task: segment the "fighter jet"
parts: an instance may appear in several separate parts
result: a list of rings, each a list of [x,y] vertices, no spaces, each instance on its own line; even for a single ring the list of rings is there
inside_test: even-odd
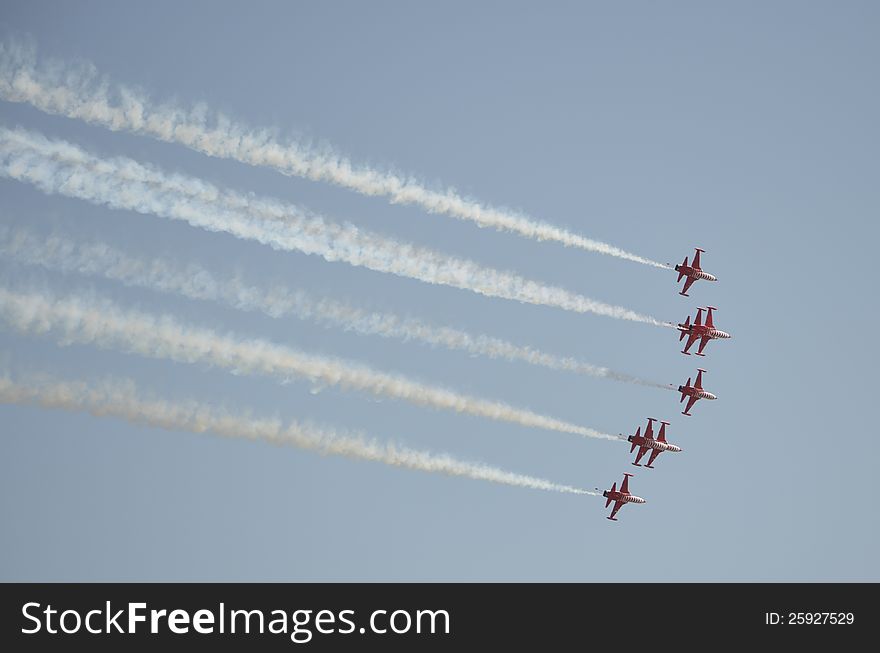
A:
[[[691,417],[690,409],[698,400],[703,399],[713,400],[717,399],[716,395],[704,390],[702,386],[702,374],[707,371],[699,367],[695,383],[691,387],[691,378],[689,377],[686,384],[678,386],[678,390],[681,394],[680,404],[687,397],[689,398],[685,410],[681,413]]]
[[[682,452],[681,448],[667,442],[665,434],[666,426],[671,423],[662,420],[658,437],[654,440],[653,433],[653,422],[657,420],[654,418],[648,418],[648,423],[643,437],[639,426],[635,434],[628,437],[627,440],[632,444],[631,449],[631,453],[639,446],[639,451],[634,462],[630,463],[635,466],[641,466],[640,461],[644,455],[649,449],[652,450],[649,460],[645,466],[648,468],[653,468],[653,462],[663,451],[678,452]]]
[[[682,264],[678,264],[674,266],[674,270],[679,272],[677,283],[686,277],[686,280],[682,289],[679,294],[683,296],[688,296],[687,291],[696,280],[701,279],[709,281],[717,281],[716,277],[701,270],[700,254],[706,250],[695,248],[695,253],[692,264],[688,265],[687,255]]]
[[[690,355],[689,349],[697,339],[701,340],[696,356],[704,356],[703,351],[709,341],[715,339],[730,339],[731,335],[719,329],[715,328],[713,321],[713,316],[712,311],[718,309],[710,306],[705,308],[699,307],[695,318],[693,324],[690,323],[690,316],[688,316],[685,323],[679,323],[676,328],[681,332],[680,337],[680,342],[688,335],[688,340],[682,352],[683,354]],[[707,310],[707,315],[705,324],[702,323],[702,311]]]
[[[647,502],[644,499],[630,494],[628,487],[628,478],[634,474],[624,473],[624,477],[619,491],[616,488],[616,481],[610,490],[605,490],[602,496],[607,498],[605,507],[607,508],[613,501],[615,504],[610,515],[606,519],[617,521],[615,515],[625,503],[635,503],[642,504]]]

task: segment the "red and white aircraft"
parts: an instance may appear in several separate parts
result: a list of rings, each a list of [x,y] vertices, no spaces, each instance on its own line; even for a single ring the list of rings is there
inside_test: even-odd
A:
[[[710,306],[705,308],[699,307],[695,318],[693,324],[690,323],[690,316],[688,316],[685,323],[679,323],[677,329],[681,332],[680,337],[680,342],[688,335],[688,340],[682,352],[690,356],[689,350],[696,340],[701,340],[696,356],[704,356],[703,351],[709,341],[715,339],[730,339],[731,335],[719,329],[715,328],[713,321],[713,316],[712,311],[718,309]],[[702,324],[702,313],[703,309],[707,311],[706,321]]]
[[[684,401],[685,397],[689,398],[685,410],[681,413],[691,417],[690,409],[698,400],[703,399],[713,400],[717,399],[716,395],[703,389],[702,384],[702,374],[707,371],[698,367],[698,374],[695,382],[693,386],[691,384],[691,378],[689,377],[686,384],[678,386],[678,390],[682,395],[679,403]]]
[[[653,422],[658,420],[654,418],[648,418],[648,423],[643,437],[640,433],[642,429],[639,427],[634,435],[627,437],[628,442],[632,443],[631,449],[631,453],[639,446],[639,451],[634,462],[630,463],[635,466],[641,466],[640,461],[644,455],[649,449],[652,450],[649,460],[646,465],[647,468],[653,468],[653,462],[663,451],[678,452],[682,452],[681,448],[675,445],[668,443],[665,436],[665,430],[669,422],[665,421],[661,421],[661,425],[658,436],[655,440],[653,436]]]
[[[615,504],[610,515],[606,519],[617,521],[615,515],[624,504],[629,503],[635,503],[642,504],[647,502],[644,499],[630,494],[628,487],[628,478],[634,474],[624,473],[623,481],[619,490],[616,489],[616,482],[613,484],[611,489],[604,491],[602,496],[607,498],[605,507],[607,508],[613,501]]]
[[[675,265],[673,269],[679,273],[677,283],[686,277],[685,284],[679,294],[683,296],[690,296],[686,293],[690,287],[696,280],[701,279],[709,281],[717,281],[717,278],[709,273],[703,272],[700,266],[700,254],[706,250],[695,248],[695,253],[692,264],[688,265],[687,255],[682,264]]]

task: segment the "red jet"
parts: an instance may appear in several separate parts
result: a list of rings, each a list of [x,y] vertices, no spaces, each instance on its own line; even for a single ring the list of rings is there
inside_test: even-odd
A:
[[[678,386],[678,390],[682,395],[679,403],[684,401],[685,397],[689,397],[686,407],[682,414],[690,416],[690,409],[698,400],[703,399],[713,400],[717,399],[716,395],[704,390],[702,386],[702,374],[707,371],[698,367],[698,373],[695,383],[691,387],[691,378],[689,377],[686,384]]]
[[[730,339],[731,335],[714,327],[712,310],[718,310],[714,307],[709,306],[705,309],[699,308],[693,324],[690,323],[690,316],[688,316],[685,323],[679,323],[677,329],[681,332],[680,342],[688,335],[688,340],[682,352],[684,354],[690,355],[689,350],[696,340],[701,340],[698,350],[695,355],[704,356],[703,351],[709,341],[715,339]],[[707,315],[705,324],[702,323],[702,311],[707,310]]]
[[[631,449],[631,453],[639,446],[639,451],[635,460],[631,464],[635,466],[641,466],[640,461],[644,455],[649,449],[652,450],[648,463],[646,465],[647,468],[653,468],[653,462],[663,451],[678,452],[682,452],[681,448],[675,445],[668,443],[665,436],[665,430],[669,422],[661,421],[661,425],[657,440],[653,436],[653,423],[656,418],[648,418],[648,422],[644,436],[640,435],[640,426],[634,435],[630,435],[627,439],[632,444]]]
[[[614,500],[615,504],[610,515],[606,519],[617,521],[615,515],[625,503],[635,503],[642,504],[647,502],[644,499],[630,494],[628,487],[628,478],[634,474],[624,473],[624,477],[619,492],[616,488],[616,482],[613,484],[611,489],[604,491],[602,496],[607,498],[606,505],[606,509]]]
[[[692,265],[688,265],[687,255],[682,264],[675,265],[673,269],[679,273],[677,283],[686,277],[685,284],[679,294],[683,296],[690,296],[686,293],[690,287],[696,280],[701,279],[709,281],[717,281],[717,278],[709,273],[703,272],[700,266],[700,254],[706,251],[696,247]]]

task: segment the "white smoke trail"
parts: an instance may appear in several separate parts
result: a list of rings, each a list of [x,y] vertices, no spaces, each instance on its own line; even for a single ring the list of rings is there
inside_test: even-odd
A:
[[[238,238],[257,241],[277,249],[318,255],[329,261],[340,261],[378,271],[472,291],[483,295],[560,308],[581,313],[591,313],[660,326],[669,324],[619,306],[610,305],[558,288],[531,281],[511,273],[483,267],[475,263],[373,234],[349,224],[336,224],[285,203],[221,190],[202,180],[166,173],[126,158],[98,159],[70,143],[49,140],[37,133],[0,128],[0,175],[32,184],[46,193],[57,193],[109,206],[183,221],[205,230],[226,232]]]
[[[491,419],[600,439],[617,440],[618,437],[497,402],[469,396],[409,379],[403,376],[376,371],[362,364],[303,353],[292,348],[257,339],[245,340],[204,328],[186,326],[170,316],[156,316],[138,311],[125,311],[110,301],[76,296],[57,298],[47,293],[21,293],[0,287],[0,316],[11,326],[24,333],[54,333],[61,344],[78,343],[118,349],[143,356],[189,363],[202,363],[243,373],[267,375],[284,380],[297,376],[324,385],[337,385],[434,408],[464,413]]]
[[[82,243],[57,234],[43,238],[22,229],[12,230],[0,224],[0,254],[20,262],[62,272],[101,276],[131,286],[180,295],[193,299],[218,302],[242,311],[259,311],[275,318],[291,315],[367,335],[416,341],[497,359],[522,362],[553,369],[655,387],[667,386],[568,357],[561,357],[486,335],[475,335],[450,327],[434,325],[418,319],[389,313],[367,311],[339,301],[312,298],[304,292],[277,285],[266,289],[248,283],[238,275],[217,277],[208,270],[196,264],[180,265],[166,258],[147,259],[131,256],[103,242]]]
[[[28,103],[45,112],[81,120],[117,131],[123,130],[183,145],[210,156],[232,159],[247,164],[272,168],[284,174],[327,182],[371,196],[386,196],[393,203],[414,204],[430,212],[449,216],[499,230],[512,232],[539,241],[554,241],[570,246],[664,269],[668,266],[507,209],[495,208],[462,196],[453,189],[432,190],[410,177],[355,164],[334,151],[325,148],[321,151],[293,141],[282,142],[272,130],[254,130],[235,123],[224,115],[211,113],[204,105],[189,109],[168,104],[157,104],[135,89],[112,83],[89,66],[71,66],[56,62],[38,64],[35,49],[9,42],[0,44],[0,98],[12,102]]]
[[[110,416],[163,429],[199,433],[209,432],[222,436],[266,441],[276,444],[290,445],[328,455],[337,455],[383,463],[394,466],[534,489],[584,495],[595,495],[599,493],[502,470],[485,464],[460,461],[448,455],[415,450],[392,443],[382,443],[358,433],[348,433],[293,421],[285,425],[274,419],[260,419],[234,414],[220,408],[192,401],[174,402],[142,397],[131,380],[107,380],[91,385],[81,381],[62,381],[42,377],[24,381],[14,380],[6,374],[0,374],[0,403],[38,405],[45,408],[87,412],[97,416]]]

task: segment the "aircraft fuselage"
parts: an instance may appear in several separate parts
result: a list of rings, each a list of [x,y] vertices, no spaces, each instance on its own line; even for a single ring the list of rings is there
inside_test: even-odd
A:
[[[701,399],[716,400],[717,396],[710,392],[703,390],[698,390],[690,386],[679,386],[678,391],[688,396],[700,398]]]
[[[719,329],[713,328],[708,328],[704,326],[696,325],[690,325],[679,323],[678,330],[687,334],[696,334],[699,338],[707,337],[711,339],[727,339],[732,338],[730,334]]]
[[[613,491],[607,490],[603,492],[603,497],[611,499],[613,501],[621,501],[625,503],[631,503],[642,504],[646,503],[646,500],[640,497],[630,494],[623,494],[618,491]]]
[[[654,450],[674,452],[680,452],[683,450],[676,445],[652,439],[638,438],[634,436],[629,436],[628,441],[640,447],[646,447]]]
[[[712,274],[696,269],[691,266],[685,266],[677,263],[674,267],[675,271],[685,275],[685,276],[695,280],[700,279],[710,281],[717,281],[717,278]]]

